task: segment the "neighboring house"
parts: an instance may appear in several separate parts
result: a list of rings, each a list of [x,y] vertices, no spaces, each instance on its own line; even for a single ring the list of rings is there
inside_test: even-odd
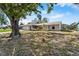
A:
[[[27,30],[34,30],[36,28],[40,27],[40,26],[44,28],[46,29],[44,30],[61,30],[61,27],[62,23],[60,22],[50,22],[52,23],[47,23],[35,24],[29,24],[22,26],[22,29]]]

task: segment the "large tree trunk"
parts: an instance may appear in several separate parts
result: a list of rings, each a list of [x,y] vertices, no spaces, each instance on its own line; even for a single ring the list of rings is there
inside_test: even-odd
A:
[[[12,32],[10,36],[11,37],[14,39],[18,38],[17,39],[20,37],[19,27],[18,22],[19,24],[19,20],[18,20],[13,17],[12,16],[11,24]]]

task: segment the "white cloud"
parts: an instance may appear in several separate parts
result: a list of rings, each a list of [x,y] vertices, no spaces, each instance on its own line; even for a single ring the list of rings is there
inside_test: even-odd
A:
[[[59,6],[63,8],[65,6],[71,7],[72,8],[79,9],[79,6],[72,3],[59,3],[55,6]]]
[[[65,12],[67,13],[57,13],[53,15],[49,16],[46,16],[51,19],[52,17],[52,19],[56,19],[66,17],[72,15],[70,12]]]
[[[72,6],[72,7],[79,10],[79,6],[75,5]]]
[[[27,16],[26,19],[23,19],[18,22],[22,23],[21,22],[25,24],[28,24],[26,23],[30,22],[35,18],[37,17],[34,15],[30,15],[32,16]]]
[[[72,3],[59,3],[56,5],[62,7],[67,6],[77,9],[79,9],[79,6]]]
[[[50,17],[54,19],[65,17],[64,16],[64,14],[58,14],[56,15]]]
[[[71,3],[72,4],[65,4],[68,6],[72,8],[77,9],[79,10],[79,6]]]
[[[61,7],[63,7],[67,4],[63,3],[58,3],[57,5]]]

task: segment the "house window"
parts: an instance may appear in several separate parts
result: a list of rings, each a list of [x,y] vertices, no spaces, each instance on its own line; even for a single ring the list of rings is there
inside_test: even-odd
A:
[[[55,29],[54,25],[52,28],[53,29]]]

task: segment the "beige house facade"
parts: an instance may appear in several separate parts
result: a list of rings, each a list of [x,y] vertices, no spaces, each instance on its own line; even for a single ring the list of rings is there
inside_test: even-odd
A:
[[[23,26],[22,29],[27,30],[32,30],[36,29],[40,27],[40,29],[44,29],[43,28],[46,30],[61,30],[62,23],[60,22],[50,22],[52,23],[47,23],[35,24],[28,24]]]

